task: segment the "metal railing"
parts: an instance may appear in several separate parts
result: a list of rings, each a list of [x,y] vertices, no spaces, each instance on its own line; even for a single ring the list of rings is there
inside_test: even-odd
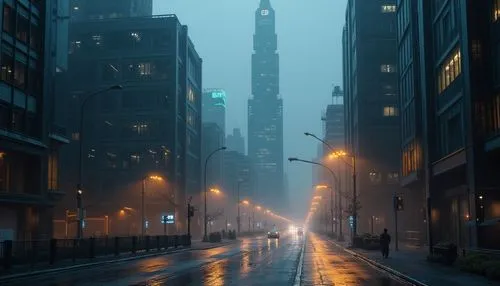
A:
[[[115,237],[111,237],[76,239],[57,239],[25,241],[15,241],[7,240],[0,243],[0,268],[8,270],[17,265],[25,265],[32,266],[44,264],[53,265],[58,262],[66,260],[74,263],[78,260],[86,260],[110,255],[118,256],[122,254],[135,254],[140,252],[159,251],[165,250],[169,248],[188,247],[192,244],[189,235],[171,235],[173,236]]]

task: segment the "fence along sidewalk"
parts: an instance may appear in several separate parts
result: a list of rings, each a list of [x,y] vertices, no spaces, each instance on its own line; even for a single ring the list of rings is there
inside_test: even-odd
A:
[[[3,270],[10,270],[13,266],[22,265],[28,265],[32,268],[43,265],[53,265],[59,262],[66,261],[70,261],[74,263],[81,260],[92,259],[105,256],[118,256],[124,254],[133,254],[152,251],[163,251],[169,248],[186,247],[190,247],[191,241],[189,235],[171,235],[173,236],[115,237],[92,238],[78,239],[59,239],[24,241],[15,241],[7,240],[0,243],[0,260]]]

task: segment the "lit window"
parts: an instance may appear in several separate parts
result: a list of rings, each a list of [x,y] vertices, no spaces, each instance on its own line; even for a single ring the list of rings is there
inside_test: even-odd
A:
[[[461,54],[460,49],[457,48],[448,56],[441,66],[439,71],[438,78],[438,90],[441,94],[461,73]]]
[[[188,90],[188,94],[187,96],[188,100],[192,103],[194,103],[195,100],[195,96],[193,91],[191,87],[190,86]]]
[[[94,35],[93,34],[92,39],[98,47],[100,45],[102,40],[102,36],[100,35]]]
[[[381,12],[384,13],[392,13],[396,12],[396,5],[382,5],[381,8]]]
[[[140,63],[139,65],[138,63],[139,74],[142,76],[147,75],[151,75],[151,64],[149,63]]]
[[[139,164],[141,160],[141,156],[138,154],[131,154],[130,157],[131,162],[134,164]]]
[[[390,117],[397,116],[398,114],[398,108],[394,106],[387,106],[383,108],[383,115],[386,117]]]
[[[139,123],[132,125],[132,130],[138,135],[145,135],[149,130],[148,126],[149,127],[147,123]]]
[[[386,73],[394,73],[396,71],[396,67],[393,65],[388,64],[384,64],[380,66],[381,72]]]
[[[493,0],[493,3],[492,8],[493,6],[492,15],[492,21],[495,22],[500,19],[500,0]]]

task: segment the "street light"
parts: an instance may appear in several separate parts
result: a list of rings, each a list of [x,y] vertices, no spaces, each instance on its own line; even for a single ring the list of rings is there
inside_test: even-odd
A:
[[[357,201],[356,178],[355,156],[352,155],[353,161],[353,174],[352,178],[353,186],[353,232],[352,240],[356,236],[357,228]],[[348,154],[345,152],[336,150],[327,142],[314,134],[305,131],[304,135],[311,137],[322,143],[324,145],[337,156],[345,156]],[[339,202],[338,204],[341,209],[340,183],[340,179],[338,182],[339,186]],[[340,225],[342,225],[342,220],[340,220]],[[343,239],[343,237],[340,237],[339,240]],[[344,161],[344,163],[348,163]],[[339,215],[342,216],[342,214]],[[341,230],[342,232],[342,227]]]
[[[291,162],[299,162],[311,164],[320,166],[328,170],[332,176],[333,180],[334,183],[339,181],[335,173],[327,166],[321,163],[316,162],[307,160],[305,160],[293,157],[291,157],[287,159]],[[340,203],[339,204],[339,208],[338,212],[340,228],[338,239],[339,241],[343,241],[342,220],[342,208]],[[334,223],[333,219],[334,215],[333,207],[334,209],[333,200],[333,188],[330,188],[330,208],[332,220],[332,235],[333,233]],[[340,191],[338,188],[338,196],[337,200],[340,202]],[[339,184],[336,185],[339,186]]]
[[[210,192],[215,194],[218,195],[222,192],[218,189],[216,188],[212,188],[211,187]]]
[[[120,90],[124,88],[120,85],[114,85],[105,89],[94,92],[89,94],[85,97],[83,99],[80,106],[80,118],[78,134],[79,134],[79,151],[78,164],[79,168],[78,175],[78,180],[76,188],[77,190],[77,202],[78,218],[77,237],[78,239],[82,238],[83,230],[83,220],[82,197],[83,192],[82,189],[82,174],[83,164],[82,160],[83,154],[83,135],[84,113],[87,102],[96,95],[104,93],[113,90]]]
[[[358,206],[357,197],[357,185],[356,180],[357,182],[356,175],[357,177],[356,170],[356,158],[355,154],[349,154],[344,151],[340,150],[336,150],[338,151],[334,151],[335,157],[351,157],[352,159],[352,164],[350,164],[343,160],[344,163],[352,168],[352,178],[353,190],[352,207],[353,227],[352,225],[353,230],[353,234],[352,239],[357,235],[357,204]]]
[[[223,147],[218,148],[208,155],[205,161],[204,178],[204,235],[203,240],[204,242],[208,242],[208,238],[207,229],[208,225],[207,208],[207,194],[209,190],[207,188],[207,166],[210,158],[216,153],[220,151],[226,150],[227,148],[223,146]]]

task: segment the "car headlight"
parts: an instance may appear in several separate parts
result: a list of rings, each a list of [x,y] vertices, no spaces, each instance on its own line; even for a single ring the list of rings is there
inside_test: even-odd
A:
[[[268,235],[270,235],[270,232],[268,232]]]

